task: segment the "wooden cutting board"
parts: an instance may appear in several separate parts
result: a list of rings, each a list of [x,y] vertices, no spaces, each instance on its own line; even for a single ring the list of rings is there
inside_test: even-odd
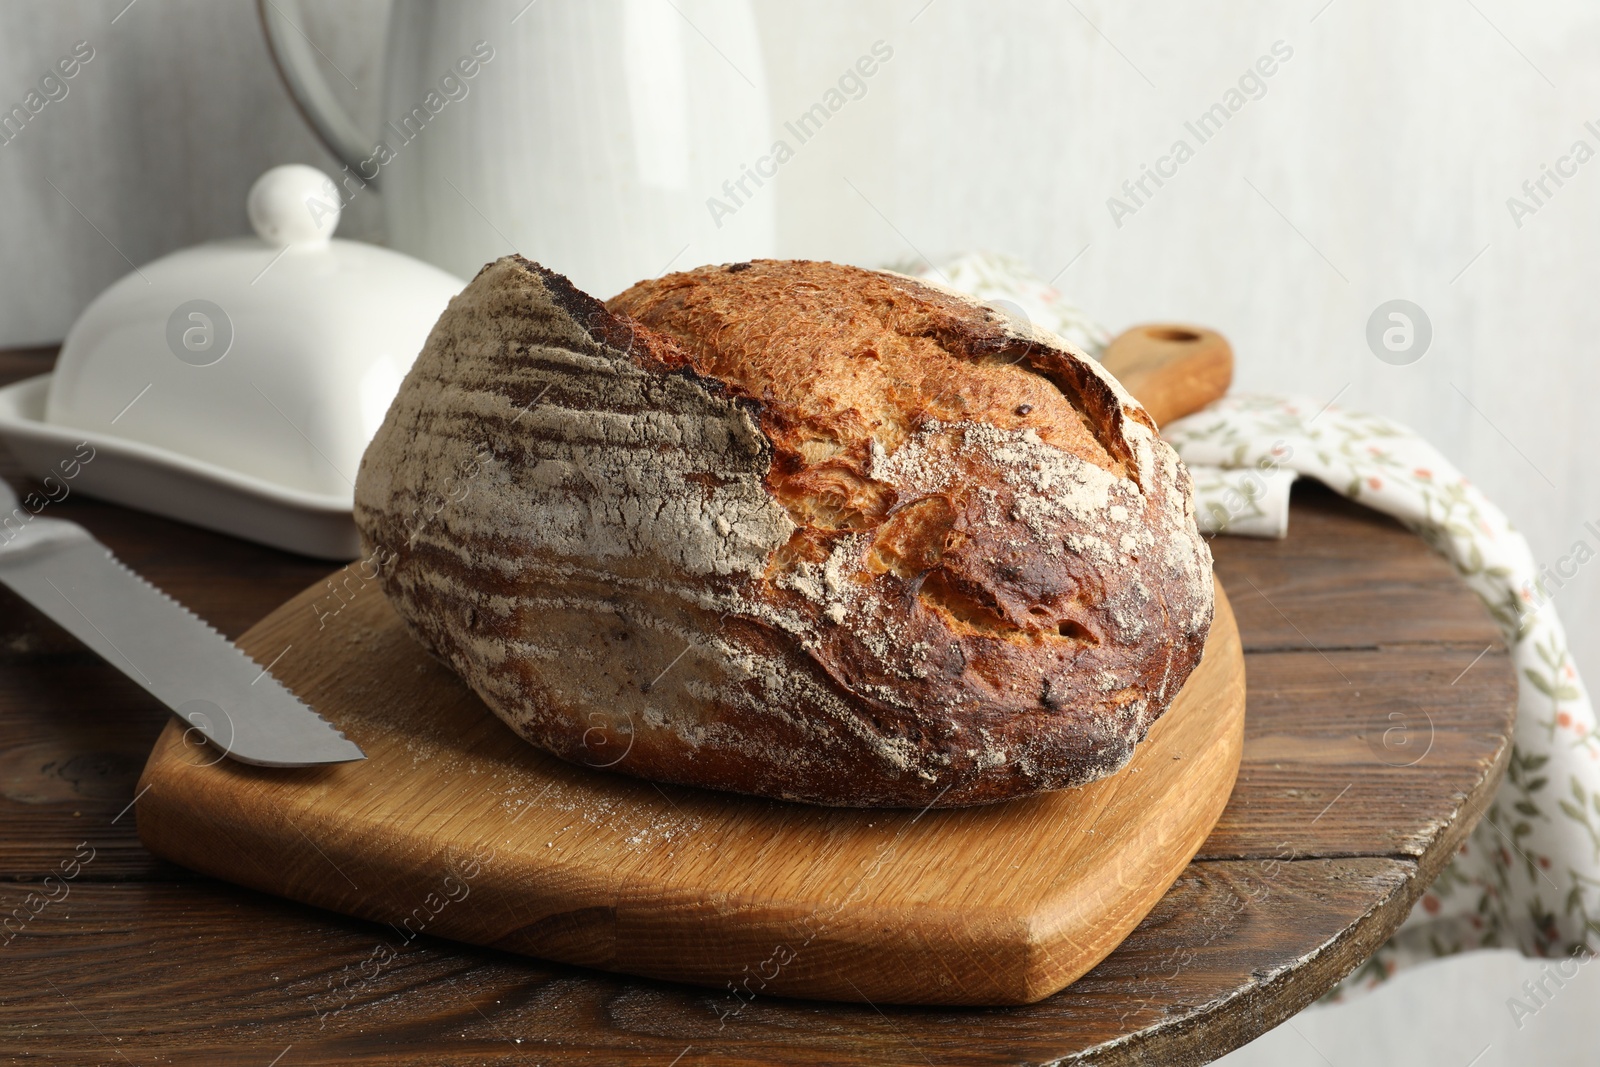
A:
[[[375,582],[362,582],[353,566],[284,605],[239,639],[243,648],[366,750],[364,762],[309,769],[262,769],[223,758],[174,718],[160,738],[142,775],[137,813],[140,838],[155,854],[221,879],[390,925],[378,934],[398,946],[423,933],[586,966],[718,986],[730,1013],[758,994],[895,1003],[1010,1004],[1034,1002],[1072,982],[1120,943],[1184,869],[1220,815],[1231,792],[1242,752],[1245,680],[1238,630],[1219,585],[1216,618],[1202,663],[1122,773],[1082,788],[981,808],[924,811],[828,809],[650,783],[558,761],[522,741],[406,634]]]

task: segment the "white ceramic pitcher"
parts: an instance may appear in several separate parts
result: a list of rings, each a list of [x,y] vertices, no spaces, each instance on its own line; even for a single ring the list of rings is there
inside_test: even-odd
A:
[[[330,91],[296,0],[257,0],[267,38],[284,81],[306,120],[346,167],[336,178],[348,199],[380,189],[391,246],[467,278],[486,262],[513,250],[567,275],[580,287],[602,298],[667,270],[773,254],[775,190],[751,184],[731,215],[723,183],[737,182],[772,145],[765,75],[749,0],[395,0],[390,13],[380,131],[360,131]]]

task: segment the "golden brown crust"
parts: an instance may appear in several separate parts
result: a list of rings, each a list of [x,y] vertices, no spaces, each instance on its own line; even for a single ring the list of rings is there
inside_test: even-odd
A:
[[[395,553],[384,580],[402,615],[524,737],[570,759],[668,781],[839,805],[975,804],[1088,781],[1119,768],[1197,663],[1211,617],[1210,557],[1193,524],[1186,474],[1121,387],[1060,339],[1015,325],[981,304],[905,277],[822,263],[766,261],[693,271],[639,284],[602,306],[538,266],[510,258],[488,266],[443,316],[362,466],[356,515],[369,545]],[[475,433],[495,437],[493,479],[418,533],[402,522]],[[532,413],[506,418],[541,383],[547,395]]]

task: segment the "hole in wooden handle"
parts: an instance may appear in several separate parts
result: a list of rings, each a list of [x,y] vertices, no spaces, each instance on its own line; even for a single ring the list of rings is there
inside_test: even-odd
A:
[[[1193,331],[1179,328],[1167,327],[1157,327],[1146,330],[1147,335],[1158,340],[1183,343],[1188,343],[1200,340],[1202,335]]]

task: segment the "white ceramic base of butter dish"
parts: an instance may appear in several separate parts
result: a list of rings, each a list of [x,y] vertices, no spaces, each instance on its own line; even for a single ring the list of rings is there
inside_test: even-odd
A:
[[[70,490],[282,549],[325,559],[346,560],[359,556],[359,539],[352,517],[353,493],[321,494],[290,488],[151,445],[43,421],[51,376],[47,373],[0,388],[0,437],[30,475],[60,483],[65,469],[74,469]],[[93,447],[92,458],[86,461],[80,442]]]

